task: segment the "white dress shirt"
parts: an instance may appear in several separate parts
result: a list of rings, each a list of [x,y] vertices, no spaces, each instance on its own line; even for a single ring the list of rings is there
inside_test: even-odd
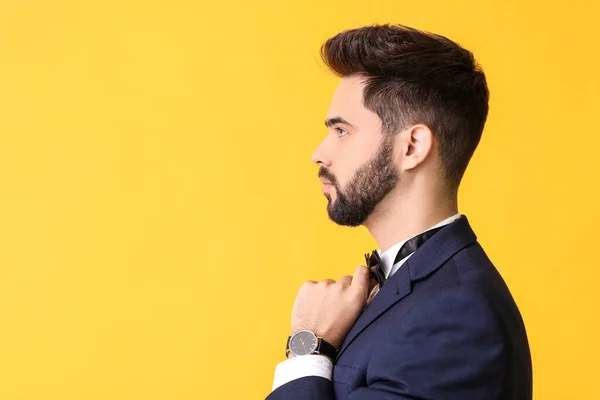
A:
[[[331,361],[326,357],[318,355],[307,355],[305,356],[293,357],[279,363],[275,370],[274,379],[272,389],[273,391],[279,387],[293,380],[308,376],[314,376],[326,378],[331,381],[332,377],[333,365]],[[406,240],[393,245],[381,255],[381,264],[387,279],[399,269],[413,253],[410,254],[395,264],[392,264],[397,254],[406,241]],[[427,230],[434,229],[451,223],[461,217],[460,213],[453,216],[442,221]]]

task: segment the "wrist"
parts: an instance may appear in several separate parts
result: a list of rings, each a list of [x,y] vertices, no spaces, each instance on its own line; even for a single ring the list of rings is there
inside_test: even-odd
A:
[[[338,349],[333,345],[323,338],[318,336],[313,332],[309,330],[301,330],[293,333],[288,339],[286,347],[286,358],[289,359],[293,357],[312,355],[319,355],[328,359],[333,363],[337,356]]]
[[[292,335],[297,332],[304,331],[308,331],[314,333],[315,336],[324,340],[328,343],[335,347],[336,349],[340,347],[342,342],[344,338],[339,339],[337,338],[335,332],[331,332],[331,330],[327,330],[319,329],[315,327],[306,327],[298,326],[292,328]]]

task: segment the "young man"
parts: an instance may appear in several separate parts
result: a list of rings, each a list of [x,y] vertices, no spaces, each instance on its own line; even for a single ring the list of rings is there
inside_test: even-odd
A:
[[[273,390],[267,399],[346,399],[350,400],[405,399],[449,400],[492,399],[532,399],[532,376],[530,352],[522,318],[506,285],[476,239],[466,217],[458,213],[457,192],[462,176],[479,142],[487,116],[489,95],[484,73],[475,62],[472,54],[447,38],[406,27],[385,25],[365,27],[340,33],[323,44],[322,57],[332,71],[342,78],[334,96],[325,122],[330,131],[312,156],[318,166],[329,217],[338,224],[349,226],[365,225],[383,252],[366,255],[368,267],[358,267],[353,276],[302,285],[292,311],[292,334],[288,341],[288,359],[277,365]]]

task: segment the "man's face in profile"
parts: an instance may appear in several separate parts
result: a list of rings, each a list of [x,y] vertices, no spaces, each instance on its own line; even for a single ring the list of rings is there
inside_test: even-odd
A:
[[[393,139],[381,132],[381,121],[377,114],[365,108],[363,104],[363,79],[355,77],[342,79],[334,94],[327,118],[328,134],[313,154],[312,161],[320,165],[319,176],[323,184],[323,191],[328,200],[327,210],[330,218],[339,225],[356,226],[363,224],[383,198],[395,187],[399,180],[399,176],[393,164]]]

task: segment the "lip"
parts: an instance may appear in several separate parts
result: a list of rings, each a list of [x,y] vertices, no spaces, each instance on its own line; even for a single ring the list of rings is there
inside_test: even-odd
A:
[[[330,182],[326,180],[321,178],[320,181],[321,181],[323,185],[322,187],[322,191],[325,192],[332,188],[333,186],[334,185]]]
[[[334,186],[331,184],[324,184],[322,188],[322,191],[325,192],[331,189]]]

